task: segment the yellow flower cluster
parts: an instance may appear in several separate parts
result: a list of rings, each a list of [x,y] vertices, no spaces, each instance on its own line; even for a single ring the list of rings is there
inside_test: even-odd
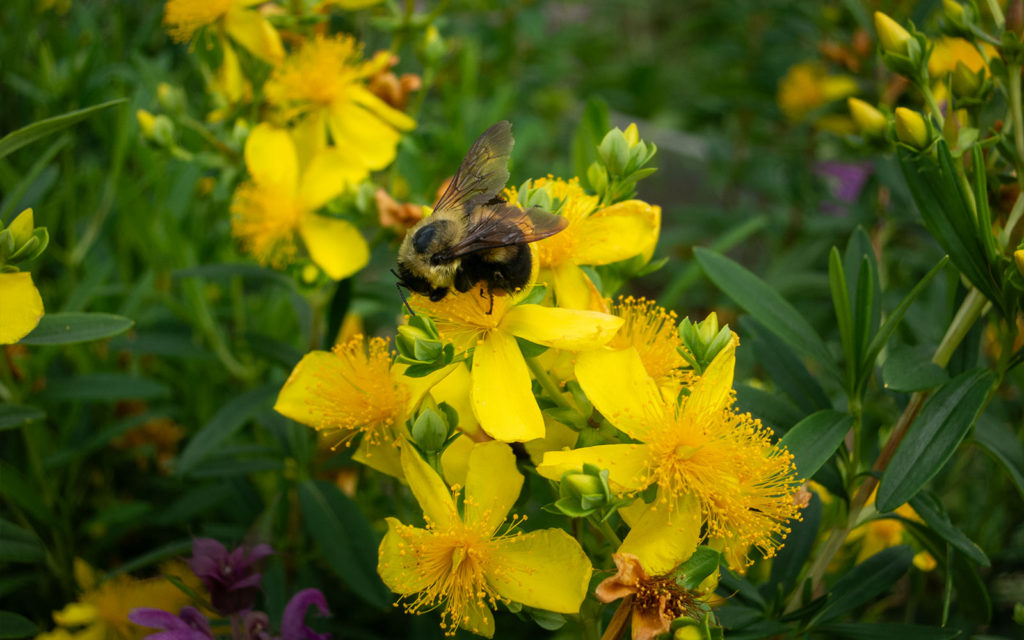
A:
[[[373,93],[370,82],[396,62],[386,50],[364,61],[363,46],[349,35],[323,35],[321,28],[305,36],[295,31],[279,32],[275,20],[287,18],[285,7],[253,0],[167,0],[163,21],[170,35],[179,42],[203,42],[205,52],[213,51],[214,59],[206,73],[208,90],[217,106],[206,118],[215,123],[235,118],[235,130],[245,132],[251,125],[240,117],[242,113],[258,113],[261,121],[249,131],[243,151],[249,179],[236,187],[231,208],[233,234],[243,250],[264,265],[279,268],[308,259],[334,280],[344,279],[364,267],[370,255],[367,243],[351,220],[323,212],[327,204],[344,193],[351,193],[374,172],[393,163],[401,133],[415,128],[414,120]],[[143,111],[138,116],[144,134],[181,155],[189,155],[174,146],[171,123]],[[334,2],[344,9],[364,8],[373,2]],[[179,104],[167,89],[161,96],[163,104]],[[253,60],[242,60],[241,51]],[[318,11],[328,11],[326,2]]]
[[[575,180],[548,178],[505,192],[511,203],[531,207],[539,192],[552,211],[568,219],[566,229],[532,245],[534,278],[518,292],[491,291],[482,283],[466,292],[451,290],[439,300],[412,293],[409,310],[429,320],[430,332],[417,323],[400,331],[398,359],[384,339],[357,336],[329,351],[311,352],[296,366],[277,399],[276,411],[318,430],[334,446],[358,443],[353,459],[405,481],[423,511],[425,527],[388,517],[388,531],[380,547],[378,573],[410,614],[439,609],[446,634],[462,629],[491,638],[498,603],[515,603],[562,613],[577,613],[588,588],[592,562],[578,541],[559,528],[527,532],[525,516],[506,521],[524,482],[509,443],[525,443],[540,475],[556,482],[590,464],[605,470],[628,531],[617,552],[635,556],[650,575],[665,574],[687,560],[701,542],[717,547],[741,567],[750,548],[770,557],[781,544],[790,520],[798,517],[792,456],[770,442],[768,429],[733,407],[732,381],[737,341],[734,335],[698,376],[685,356],[677,317],[648,299],[622,298],[612,304],[583,268],[652,258],[660,226],[660,208],[630,198],[604,205]],[[414,371],[403,343],[415,337],[419,361],[427,362],[444,347],[454,355],[425,370]],[[424,435],[427,414],[458,414],[457,424]],[[603,425],[602,439],[574,449],[579,433]],[[303,117],[329,119],[305,110]]]

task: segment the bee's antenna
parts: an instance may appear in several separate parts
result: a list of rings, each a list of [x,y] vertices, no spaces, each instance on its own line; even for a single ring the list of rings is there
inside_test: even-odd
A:
[[[402,288],[403,286],[403,282],[401,276],[392,269],[390,271],[397,279],[396,284],[396,288],[399,293],[402,300],[407,309],[412,316],[417,316],[410,306]]]

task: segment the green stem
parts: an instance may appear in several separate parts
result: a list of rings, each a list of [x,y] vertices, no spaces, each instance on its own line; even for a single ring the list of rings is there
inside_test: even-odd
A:
[[[528,366],[536,379],[550,399],[561,407],[569,409],[575,409],[574,405],[568,402],[556,383],[540,362],[535,358],[526,358]]]
[[[1008,64],[1007,69],[1009,80],[1009,88],[1015,148],[1016,154],[1015,165],[1017,172],[1018,182],[1024,189],[1024,171],[1022,171],[1022,163],[1024,163],[1024,118],[1022,106],[1021,77],[1021,64]]]
[[[829,564],[855,526],[878,481],[876,476],[885,470],[897,448],[929,395],[925,392],[918,392],[913,395],[874,463],[873,468],[877,475],[868,475],[851,502],[846,523],[843,527],[834,529],[809,570],[808,578],[811,582],[811,593],[815,594],[819,588]],[[972,288],[963,301],[960,308],[949,326],[932,359],[935,364],[945,367],[954,352],[986,307],[987,301],[981,293]],[[787,613],[796,609],[802,604],[803,590],[797,588],[786,607]]]
[[[618,548],[622,543],[621,539],[611,527],[608,522],[600,519],[594,516],[590,516],[589,521],[605,538],[606,540],[616,548]]]
[[[1002,31],[1005,26],[1005,18],[1002,10],[997,0],[987,0],[989,10],[998,31]]]
[[[1005,225],[998,238],[1001,249],[1005,250],[1011,240],[1013,231],[1024,213],[1024,190],[1019,195],[1012,208]]]
[[[926,80],[918,85],[932,115],[935,119],[940,130],[944,127],[944,117],[932,92]]]

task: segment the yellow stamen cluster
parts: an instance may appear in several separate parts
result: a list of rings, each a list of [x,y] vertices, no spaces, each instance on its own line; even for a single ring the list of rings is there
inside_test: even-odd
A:
[[[297,253],[296,232],[305,209],[296,199],[294,193],[287,193],[278,189],[253,183],[244,183],[237,188],[231,208],[232,218],[232,233],[240,242],[244,251],[256,258],[261,264],[279,268],[288,265]]]
[[[334,445],[347,444],[359,433],[373,445],[393,439],[390,428],[403,418],[408,392],[404,387],[395,383],[390,374],[392,359],[388,339],[372,338],[365,349],[363,336],[356,336],[344,344],[335,346],[331,352],[340,359],[339,366],[321,368],[316,371],[316,392],[310,401],[314,413],[320,416],[320,423],[316,428],[329,438],[336,438]]]
[[[485,286],[478,286],[464,293],[450,291],[441,301],[433,302],[426,297],[417,295],[413,297],[412,304],[416,309],[432,317],[439,331],[445,338],[454,342],[462,348],[469,348],[488,331],[496,328],[512,303],[512,295],[495,295]]]
[[[652,378],[660,385],[684,380],[684,369],[688,365],[677,350],[682,344],[677,329],[678,319],[676,314],[659,306],[652,300],[630,297],[620,298],[611,308],[611,314],[624,318],[625,322],[608,346],[617,349],[635,347],[648,374]]]
[[[335,37],[318,36],[306,42],[299,50],[288,57],[272,74],[265,85],[265,93],[270,102],[282,107],[293,106],[297,112],[303,111],[305,107],[323,107],[345,99],[347,90],[350,85],[373,72],[370,66],[362,61],[362,47],[352,36],[343,35]]]
[[[799,517],[799,510],[792,500],[794,485],[793,456],[784,449],[772,446],[769,429],[748,414],[740,414],[727,407],[713,419],[703,424],[695,424],[683,417],[686,412],[665,416],[673,427],[657,430],[650,439],[652,465],[645,471],[647,484],[658,483],[660,499],[672,502],[686,494],[693,494],[701,505],[706,523],[706,536],[725,539],[737,548],[755,547],[766,557],[773,557],[789,530],[787,520]]]
[[[449,527],[442,529],[425,516],[426,530],[407,525],[398,525],[395,530],[401,540],[397,544],[399,556],[409,569],[408,585],[396,585],[398,591],[406,593],[394,605],[401,603],[406,613],[417,614],[441,608],[441,628],[445,630],[445,635],[453,636],[460,627],[478,634],[484,630],[477,625],[486,616],[485,609],[494,609],[499,601],[507,602],[488,583],[486,575],[499,576],[504,573],[501,566],[496,566],[493,549],[504,540],[520,535],[516,530],[526,517],[513,517],[502,534],[495,535],[488,529],[489,513],[486,509],[473,524],[468,524],[453,512]],[[452,488],[453,504],[458,502],[461,488],[455,484]],[[472,498],[467,496],[464,503],[468,508],[472,503]],[[388,568],[390,563],[382,560],[383,567]]]
[[[165,6],[164,23],[169,33],[174,40],[180,42],[189,41],[198,29],[214,22],[225,15],[231,7],[238,0],[169,0]]]

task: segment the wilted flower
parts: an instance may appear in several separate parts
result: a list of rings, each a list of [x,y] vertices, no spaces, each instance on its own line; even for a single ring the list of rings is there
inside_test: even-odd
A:
[[[769,431],[748,414],[738,414],[732,407],[732,384],[736,342],[735,337],[714,359],[689,389],[689,396],[663,396],[635,349],[590,351],[579,355],[575,371],[580,385],[595,407],[615,426],[640,443],[604,445],[547,453],[537,471],[555,481],[567,471],[581,469],[585,462],[610,470],[610,483],[618,495],[638,495],[650,486],[658,487],[654,501],[647,505],[641,499],[619,511],[631,528],[619,551],[636,554],[650,572],[667,572],[692,554],[702,536],[724,539],[728,551],[756,546],[764,556],[772,556],[787,532],[786,521],[799,515],[791,496],[796,487],[791,454],[770,444]]]
[[[255,603],[261,592],[262,575],[255,571],[255,563],[274,553],[269,544],[259,544],[249,549],[238,547],[229,553],[219,541],[209,538],[194,538],[193,543],[193,557],[188,560],[188,565],[209,591],[211,603],[218,612],[225,615],[233,614],[251,608]]]
[[[672,621],[685,615],[692,615],[700,611],[693,595],[679,587],[672,576],[649,576],[637,556],[629,553],[614,553],[612,557],[618,572],[601,582],[594,592],[600,602],[609,603],[622,598],[632,597],[631,610],[631,626],[632,640],[652,640],[658,636],[669,631]]]
[[[586,594],[591,572],[590,561],[576,540],[558,528],[525,533],[513,531],[526,518],[516,519],[500,534],[506,516],[519,495],[524,479],[517,469],[515,457],[508,445],[494,441],[474,446],[470,454],[462,513],[457,506],[458,488],[449,489],[439,475],[408,446],[402,446],[402,464],[409,487],[423,510],[427,528],[408,526],[393,518],[387,518],[388,531],[380,545],[378,571],[386,586],[403,597],[406,612],[415,613],[441,608],[442,628],[451,636],[460,628],[491,638],[494,632],[493,608],[500,602],[516,602],[533,607],[563,613],[577,613]]]

